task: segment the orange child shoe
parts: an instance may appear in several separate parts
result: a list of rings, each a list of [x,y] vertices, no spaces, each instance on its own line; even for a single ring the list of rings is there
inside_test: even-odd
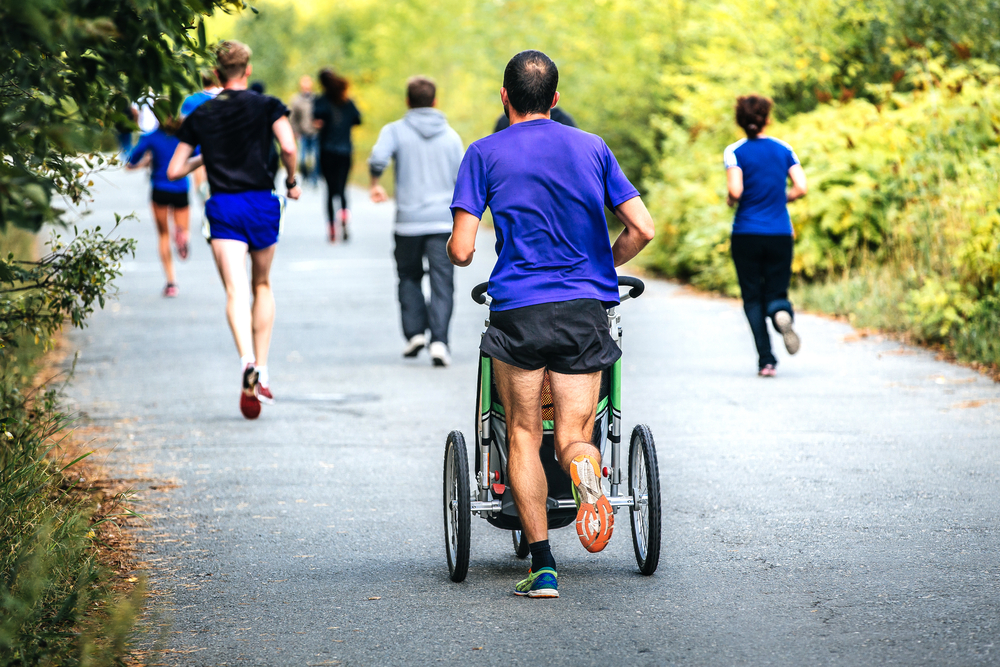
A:
[[[574,495],[578,508],[576,527],[578,535],[585,549],[591,552],[598,552],[604,549],[612,535],[614,519],[613,510],[603,491],[600,473],[600,462],[592,455],[580,455],[573,459],[570,466]]]

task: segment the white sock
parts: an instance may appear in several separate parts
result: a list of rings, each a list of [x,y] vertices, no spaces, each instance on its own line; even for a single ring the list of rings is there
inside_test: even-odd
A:
[[[244,355],[240,357],[241,370],[246,368],[247,364],[255,364],[256,359],[254,354],[247,354],[249,355]]]
[[[258,372],[258,381],[260,385],[267,387],[269,386],[269,380],[268,367],[265,365],[261,366],[257,366],[256,368]]]

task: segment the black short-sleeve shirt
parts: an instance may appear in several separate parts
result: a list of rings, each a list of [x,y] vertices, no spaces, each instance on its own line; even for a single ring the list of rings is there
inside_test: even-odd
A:
[[[272,140],[272,124],[290,111],[279,99],[247,90],[226,90],[221,92],[217,97],[202,104],[185,119],[177,135],[181,142],[201,147],[209,183],[213,193],[235,193],[256,190],[273,190],[273,178],[268,169],[268,158]]]

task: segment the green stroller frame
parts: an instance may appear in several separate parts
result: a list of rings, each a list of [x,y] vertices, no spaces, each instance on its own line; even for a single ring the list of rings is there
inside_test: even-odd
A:
[[[445,544],[451,581],[460,582],[466,578],[470,561],[471,515],[476,514],[498,528],[511,531],[515,554],[522,559],[527,557],[528,549],[506,475],[508,444],[503,406],[492,378],[492,358],[481,353],[477,386],[475,461],[475,489],[470,488],[468,456],[464,435],[458,430],[451,431],[446,440],[443,481]],[[648,426],[640,424],[633,429],[629,443],[627,485],[623,484],[621,464],[621,390],[622,358],[603,372],[592,441],[601,452],[603,481],[606,495],[616,514],[621,507],[629,507],[634,551],[639,570],[643,575],[652,575],[658,566],[661,535],[661,504],[657,458],[652,434]],[[542,392],[543,414],[543,441],[540,454],[548,482],[547,515],[550,530],[575,523],[576,510],[569,478],[560,467],[555,456],[550,392],[547,377]],[[637,278],[620,276],[617,284],[630,289],[620,301],[641,296],[645,285]],[[622,331],[616,306],[608,309],[608,323],[613,339],[621,347]],[[478,304],[489,304],[488,283],[481,283],[472,290],[472,297]]]

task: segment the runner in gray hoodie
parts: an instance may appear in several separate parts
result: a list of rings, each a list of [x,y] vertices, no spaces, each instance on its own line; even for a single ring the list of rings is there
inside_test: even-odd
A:
[[[450,205],[464,147],[459,135],[448,125],[445,115],[435,108],[436,85],[427,77],[413,77],[407,83],[407,101],[410,109],[403,118],[383,127],[369,159],[371,180],[370,195],[375,203],[387,201],[388,195],[378,181],[391,160],[395,160],[395,192],[397,207],[395,227],[395,257],[399,279],[398,294],[404,336],[408,339],[403,356],[414,357],[427,345],[426,330],[431,329],[430,354],[435,366],[449,366],[448,332],[453,306],[453,267],[447,255],[446,246],[452,227]],[[430,302],[426,303],[421,287],[424,272],[423,257],[428,259],[431,289]]]

